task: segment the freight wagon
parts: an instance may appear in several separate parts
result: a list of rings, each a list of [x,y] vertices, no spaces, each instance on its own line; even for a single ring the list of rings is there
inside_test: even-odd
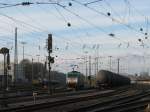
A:
[[[106,70],[100,70],[97,75],[96,80],[98,88],[102,89],[101,88],[115,87],[119,86],[128,85],[130,84],[130,79],[128,77],[114,73]]]

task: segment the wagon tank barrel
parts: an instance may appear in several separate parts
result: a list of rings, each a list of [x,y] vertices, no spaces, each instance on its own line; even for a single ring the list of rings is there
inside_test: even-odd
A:
[[[130,83],[130,79],[128,77],[115,73],[105,70],[100,70],[97,75],[96,78],[97,85],[99,88],[110,87],[114,87],[118,86],[129,85]]]

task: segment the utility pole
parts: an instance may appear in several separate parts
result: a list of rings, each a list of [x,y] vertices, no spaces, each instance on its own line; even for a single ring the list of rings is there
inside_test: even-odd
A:
[[[118,73],[119,75],[119,71],[120,67],[119,69],[120,65],[120,59],[119,58],[117,59],[118,63],[118,67],[117,71],[118,69]]]
[[[89,56],[89,76],[90,86],[91,88],[91,82],[92,84],[91,79],[91,56]]]
[[[110,72],[111,70],[111,60],[112,56],[109,56],[110,60]]]
[[[21,42],[21,43],[23,46],[23,61],[24,59],[24,44],[25,46],[26,42]]]
[[[87,54],[88,52],[86,50],[85,55],[86,53],[84,60],[85,58],[85,65],[86,63],[85,67],[86,65],[85,71],[86,69],[85,73],[86,71],[85,75],[86,73],[85,78],[85,82],[87,85],[87,81],[88,71],[87,58]]]
[[[96,78],[97,70],[97,58],[95,56],[95,76]]]
[[[86,66],[86,75],[85,80],[86,78],[86,84],[87,82],[88,69],[87,66],[88,68],[87,63],[87,56],[85,60]]]
[[[33,91],[33,78],[34,80],[33,71],[33,57],[32,60],[32,80],[31,78],[32,89]]]
[[[18,72],[18,52],[17,39],[17,26],[15,29],[15,49],[14,62],[14,85],[16,83]]]
[[[97,59],[97,71],[96,75],[98,73],[99,69],[99,63],[98,65],[99,61],[99,57],[95,58]]]
[[[41,74],[40,75],[41,70],[39,65],[40,65],[39,59],[40,55],[39,54],[35,55],[37,56],[38,64],[37,65],[37,69],[39,70],[37,70],[39,77]]]

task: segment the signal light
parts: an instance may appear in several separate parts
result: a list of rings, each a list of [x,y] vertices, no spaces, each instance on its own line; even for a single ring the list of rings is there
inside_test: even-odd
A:
[[[48,34],[48,49],[51,53],[52,51],[52,34]]]
[[[51,63],[54,63],[54,57],[51,57],[50,55],[49,60]]]

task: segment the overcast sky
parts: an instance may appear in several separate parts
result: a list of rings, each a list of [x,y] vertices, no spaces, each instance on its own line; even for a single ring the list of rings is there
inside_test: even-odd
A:
[[[79,65],[78,70],[85,72],[85,62],[83,59],[73,60],[77,58],[82,58],[91,55],[92,57],[92,63],[94,63],[94,58],[98,56],[101,63],[99,67],[109,69],[110,65],[109,58],[108,56],[112,56],[112,62],[115,72],[116,62],[117,58],[121,58],[120,63],[122,68],[122,72],[134,73],[144,71],[142,70],[149,71],[149,56],[150,52],[149,47],[150,40],[149,39],[149,22],[150,0],[54,0],[56,1],[50,0],[0,0],[0,47],[8,46],[11,50],[11,60],[13,63],[14,57],[14,30],[16,26],[18,29],[18,52],[19,60],[21,60],[23,56],[22,50],[22,46],[21,42],[26,42],[25,47],[25,58],[31,59],[33,57],[35,62],[39,58],[35,55],[40,55],[40,61],[44,60],[47,54],[47,50],[45,49],[47,36],[50,32],[53,36],[53,56],[59,56],[55,59],[55,63],[53,66],[53,70],[58,70],[64,72],[70,71],[71,69],[70,65],[75,64]],[[34,3],[29,6],[25,6],[19,5],[11,7],[6,7],[12,5],[19,4],[28,1]],[[45,4],[48,3],[56,3],[56,2],[60,4]],[[72,26],[68,27],[68,22]],[[142,38],[141,42],[137,41]],[[42,3],[37,5],[37,2]]]

